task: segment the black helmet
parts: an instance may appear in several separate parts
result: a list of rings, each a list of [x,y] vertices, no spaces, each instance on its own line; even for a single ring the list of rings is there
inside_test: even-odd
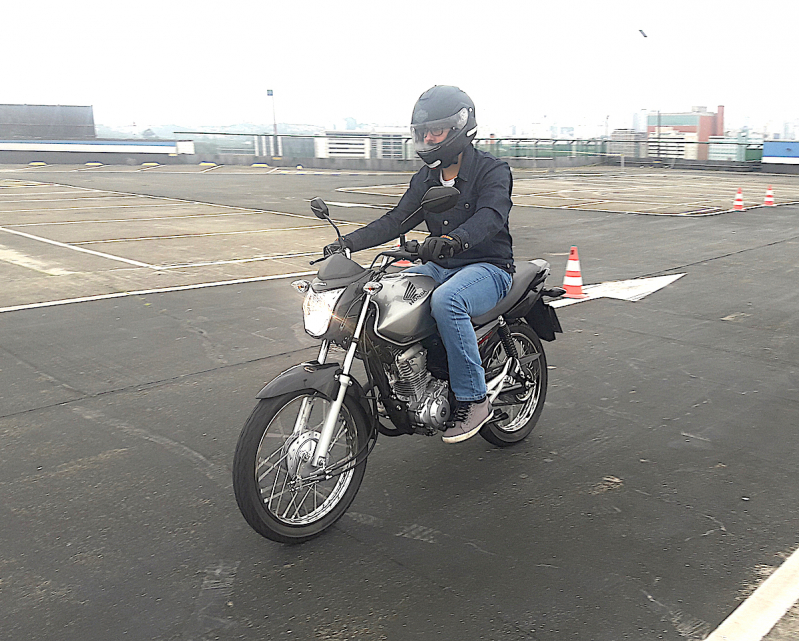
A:
[[[476,135],[477,127],[474,104],[467,94],[455,86],[436,85],[422,94],[414,105],[411,128],[415,149],[420,158],[430,167],[446,167],[455,163],[460,153],[469,145]],[[437,130],[450,132],[443,141],[434,143],[425,143],[426,133]]]

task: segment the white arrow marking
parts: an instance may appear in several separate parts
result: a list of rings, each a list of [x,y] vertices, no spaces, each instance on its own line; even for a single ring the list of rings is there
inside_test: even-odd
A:
[[[621,281],[612,281],[591,285],[584,286],[583,291],[587,298],[579,299],[561,298],[549,304],[553,307],[560,307],[598,298],[611,298],[630,301],[637,301],[665,287],[685,275],[684,273],[654,277],[633,279]]]

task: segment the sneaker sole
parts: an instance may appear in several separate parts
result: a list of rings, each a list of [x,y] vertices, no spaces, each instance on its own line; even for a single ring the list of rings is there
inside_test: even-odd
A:
[[[493,410],[492,413],[483,421],[474,428],[468,432],[450,437],[442,436],[442,441],[445,443],[456,443],[461,442],[470,438],[477,434],[482,427],[493,418]]]

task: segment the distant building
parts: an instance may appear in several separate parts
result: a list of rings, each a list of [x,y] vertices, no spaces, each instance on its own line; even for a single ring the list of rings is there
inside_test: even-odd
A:
[[[611,134],[610,140],[608,143],[608,153],[612,155],[623,155],[629,157],[642,157],[647,156],[647,134],[633,129],[616,129]]]
[[[326,131],[324,137],[318,137],[314,139],[315,147],[315,156],[319,158],[367,158],[403,160],[415,157],[409,133],[403,128],[402,130],[371,131]]]
[[[724,107],[720,105],[716,113],[708,112],[706,107],[699,106],[686,113],[649,113],[647,120],[647,132],[650,142],[650,155],[663,157],[686,158],[704,160],[708,158],[708,144],[710,136],[724,136]]]
[[[0,104],[0,140],[84,140],[96,138],[92,106],[44,105],[10,104]]]
[[[709,138],[708,151],[708,160],[715,160],[736,161],[741,162],[752,159],[748,157],[747,150],[751,147],[760,147],[763,143],[763,138],[762,134],[751,133],[748,129],[744,128],[732,134],[724,136],[712,136]]]

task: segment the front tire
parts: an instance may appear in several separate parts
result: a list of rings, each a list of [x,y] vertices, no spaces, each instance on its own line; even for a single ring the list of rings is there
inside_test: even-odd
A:
[[[494,404],[494,409],[502,412],[508,416],[489,422],[480,429],[480,435],[495,446],[504,447],[520,442],[532,432],[542,412],[546,396],[548,380],[546,359],[542,343],[534,330],[524,323],[509,325],[510,334],[520,358],[534,354],[538,354],[537,358],[530,363],[529,368],[533,381],[532,386],[525,389],[511,390],[500,393]],[[495,334],[488,346],[483,364],[488,377],[502,368],[508,358],[499,336]]]
[[[273,398],[261,399],[246,422],[238,441],[233,464],[233,486],[238,506],[247,523],[262,536],[281,543],[301,543],[321,534],[341,517],[355,498],[363,478],[366,465],[365,449],[368,439],[368,422],[359,404],[349,396],[345,397],[328,455],[328,468],[359,453],[361,460],[357,464],[347,466],[346,471],[326,480],[303,480],[312,470],[308,459],[312,454],[332,400],[313,390],[301,390]],[[307,417],[303,429],[294,429],[303,411]]]

